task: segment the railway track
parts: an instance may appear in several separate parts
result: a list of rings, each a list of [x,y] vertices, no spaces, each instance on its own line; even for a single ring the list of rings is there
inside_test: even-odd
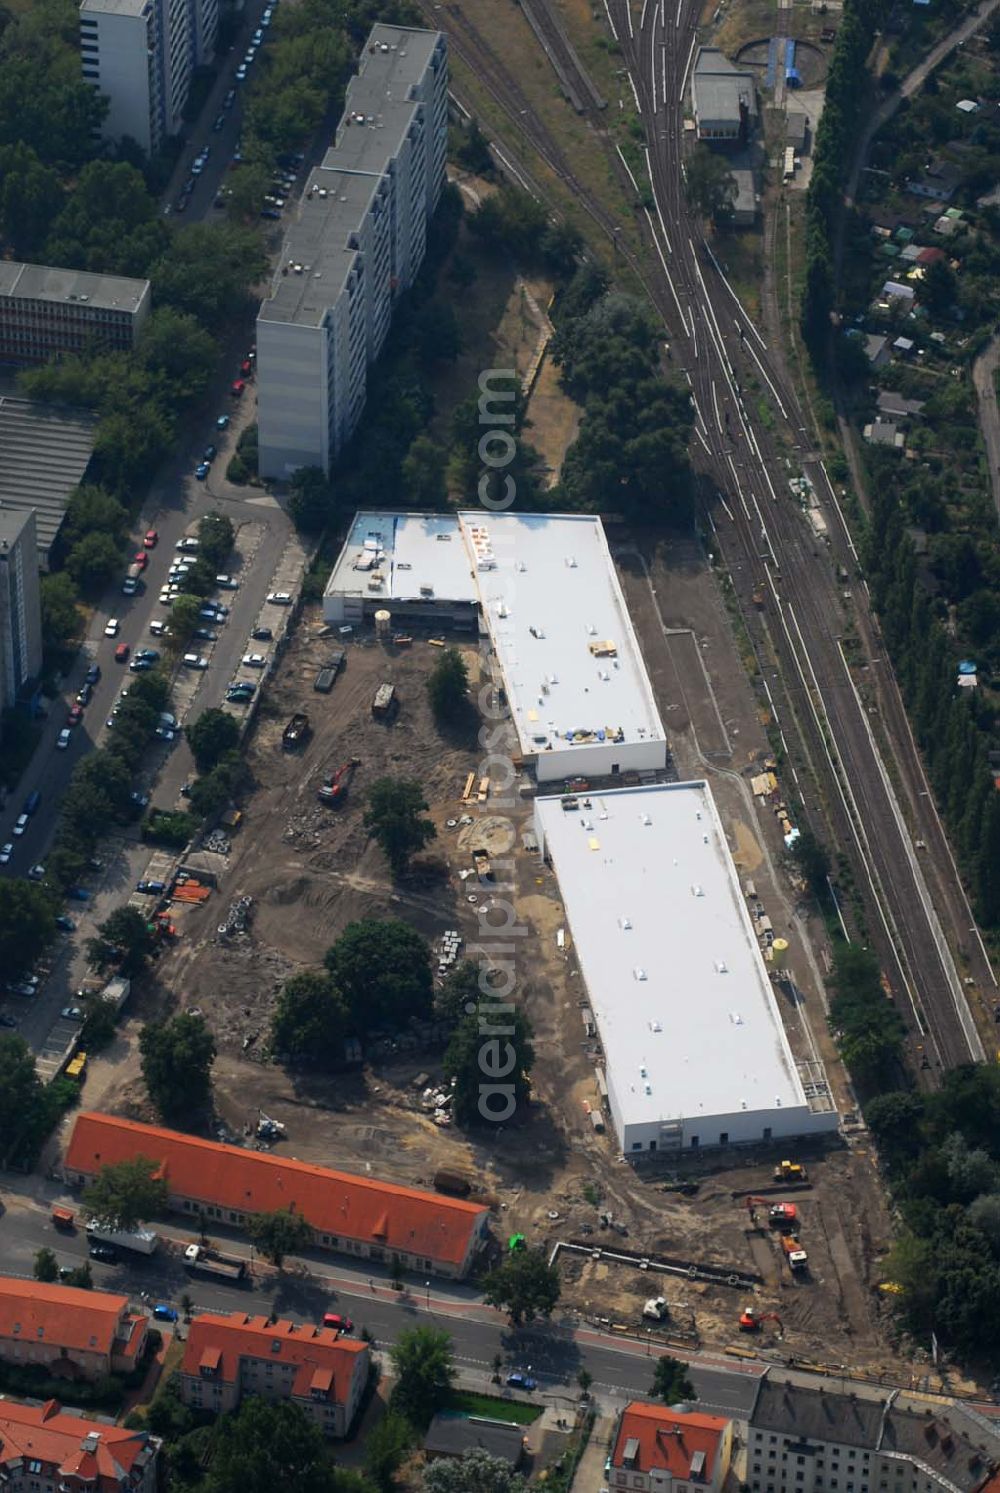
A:
[[[531,148],[572,191],[580,205],[615,244],[670,331],[675,363],[688,380],[696,413],[692,458],[696,472],[713,483],[721,500],[716,539],[743,602],[745,619],[764,660],[775,654],[783,686],[766,686],[800,795],[806,801],[785,727],[825,791],[825,814],[836,844],[850,849],[873,922],[876,946],[908,1013],[912,1064],[932,1083],[939,1070],[984,1057],[952,957],[840,642],[847,625],[833,564],[856,565],[853,543],[820,459],[810,450],[806,425],[795,394],[703,243],[684,199],[682,101],[697,39],[697,0],[655,0],[645,0],[637,25],[626,0],[606,0],[607,18],[624,55],[650,147],[646,152],[656,214],[640,208],[638,218],[661,271],[650,273],[621,238],[612,217],[576,177],[560,146],[492,47],[456,4],[447,7],[449,41]],[[574,51],[561,46],[562,27],[548,0],[528,0],[555,72],[595,129],[602,132],[601,112]],[[783,489],[788,451],[812,482],[830,522],[829,556]],[[879,637],[864,595],[854,606],[862,637],[876,655]],[[771,411],[768,420],[752,415],[743,396],[755,382]],[[763,588],[768,600],[764,614],[756,613],[749,598]],[[545,191],[518,165],[523,184],[545,201]],[[890,703],[902,713],[894,681],[889,678]],[[430,24],[440,24],[442,12],[425,5]],[[918,760],[903,760],[910,775],[923,772]],[[628,168],[608,152],[623,179]],[[984,982],[993,977],[983,950]],[[779,446],[770,424],[784,437]]]

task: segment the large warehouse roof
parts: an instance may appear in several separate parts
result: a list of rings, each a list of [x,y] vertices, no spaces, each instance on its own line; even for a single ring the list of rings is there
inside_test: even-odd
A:
[[[0,395],[0,507],[18,511],[35,510],[39,554],[46,558],[65,515],[66,503],[74,487],[82,481],[94,448],[96,417],[89,411],[67,409]]]
[[[580,965],[604,1049],[609,1087],[613,1084],[623,1127],[759,1110],[804,1109],[807,1104],[710,791],[703,781],[620,789],[578,800],[577,809],[565,810],[559,796],[536,799],[536,819],[556,874]]]
[[[456,515],[421,513],[358,512],[328,583],[326,594],[359,595],[370,601],[414,601],[431,591],[440,600],[478,602],[478,592]]]
[[[663,729],[600,520],[592,516],[465,512],[460,515],[466,539],[476,560],[483,614],[502,670],[506,691],[523,753],[537,754],[578,741],[663,741]]]

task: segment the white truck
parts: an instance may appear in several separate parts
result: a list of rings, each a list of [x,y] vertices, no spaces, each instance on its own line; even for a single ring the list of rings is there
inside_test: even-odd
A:
[[[109,981],[101,993],[102,999],[112,1005],[116,1014],[120,1011],[128,998],[131,986],[129,978],[117,976]]]
[[[115,1230],[104,1225],[96,1220],[91,1220],[87,1225],[86,1231],[90,1239],[99,1241],[120,1248],[148,1256],[154,1253],[159,1242],[158,1236],[154,1231],[143,1228],[132,1230]]]

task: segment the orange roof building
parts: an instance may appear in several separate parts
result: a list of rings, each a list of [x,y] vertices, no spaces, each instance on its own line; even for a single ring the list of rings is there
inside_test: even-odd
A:
[[[168,1185],[171,1209],[240,1227],[252,1214],[287,1209],[303,1215],[315,1230],[315,1244],[363,1258],[391,1262],[396,1255],[403,1266],[457,1278],[464,1277],[485,1240],[489,1211],[479,1204],[325,1168],[267,1152],[252,1151],[98,1113],[84,1111],[77,1118],[63,1166],[67,1181],[82,1185],[107,1165],[142,1156],[156,1161]]]
[[[0,1276],[0,1358],[13,1364],[42,1366],[58,1377],[92,1379],[113,1372],[127,1373],[136,1367],[146,1343],[148,1323],[146,1316],[131,1314],[127,1296]]]
[[[355,1420],[370,1372],[370,1354],[366,1343],[340,1337],[336,1330],[298,1325],[290,1321],[243,1314],[207,1314],[198,1315],[191,1324],[180,1371],[181,1398],[190,1408],[217,1413],[236,1409],[245,1393],[269,1399],[294,1401],[311,1417],[326,1436],[347,1436]]]
[[[157,1486],[157,1460],[161,1442],[150,1434],[102,1422],[94,1422],[64,1411],[57,1401],[27,1405],[4,1399],[0,1404],[0,1478],[6,1493],[23,1493],[54,1486],[69,1493],[153,1493]]]
[[[730,1420],[700,1413],[675,1410],[661,1404],[633,1401],[625,1407],[618,1424],[607,1478],[610,1489],[627,1488],[642,1493],[655,1489],[659,1493],[669,1493],[673,1487],[695,1490],[702,1488],[720,1492],[731,1462],[733,1426]]]

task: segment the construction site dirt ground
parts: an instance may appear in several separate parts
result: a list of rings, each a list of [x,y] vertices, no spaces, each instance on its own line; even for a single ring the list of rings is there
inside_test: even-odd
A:
[[[346,1074],[286,1073],[264,1055],[269,1022],[281,984],[295,971],[316,965],[347,923],[363,916],[406,918],[431,941],[456,928],[474,955],[489,891],[469,876],[472,846],[459,799],[468,774],[481,768],[475,741],[449,741],[435,727],[424,686],[438,651],[423,638],[400,650],[356,634],[332,694],[316,695],[311,684],[332,643],[317,608],[307,608],[265,697],[246,751],[254,785],[243,797],[244,816],[209,903],[179,912],[180,940],[141,987],[127,1028],[108,1055],[94,1060],[85,1103],[152,1119],[142,1100],[135,1043],[139,1021],[177,1009],[200,1010],[216,1036],[215,1090],[218,1119],[237,1136],[263,1111],[288,1127],[279,1149],[300,1158],[428,1187],[439,1167],[462,1169],[498,1202],[496,1233],[523,1232],[533,1245],[575,1239],[758,1273],[758,1305],[779,1311],[785,1327],[781,1353],[858,1367],[892,1363],[878,1317],[879,1257],[888,1243],[888,1225],[871,1158],[860,1143],[806,1155],[812,1186],[795,1197],[810,1265],[808,1280],[793,1281],[770,1234],[748,1231],[745,1197],[769,1183],[776,1155],[683,1158],[684,1173],[699,1184],[694,1198],[663,1190],[664,1175],[639,1175],[620,1161],[611,1135],[595,1135],[583,1103],[595,1104],[595,1047],[581,1023],[582,990],[571,949],[558,949],[557,934],[566,924],[555,878],[521,842],[532,807],[515,793],[472,808],[476,839],[492,822],[494,850],[509,844],[520,921],[518,992],[534,1025],[536,1058],[530,1110],[493,1138],[472,1138],[434,1124],[421,1104],[421,1091],[441,1078],[441,1049],[396,1053],[391,1061]],[[774,829],[745,796],[741,773],[767,745],[721,602],[696,548],[647,550],[662,607],[686,619],[707,666],[690,713],[655,613],[641,568],[624,552],[619,568],[682,776],[706,773],[691,721],[721,719],[732,760],[707,766],[735,851],[760,868],[774,855],[766,840]],[[732,1342],[743,1292],[589,1258],[564,1256],[563,1306],[641,1329],[641,1304],[649,1295],[665,1295],[671,1306],[666,1332],[695,1328],[704,1342]],[[439,834],[410,877],[395,885],[362,823],[365,790],[377,777],[411,775],[422,783]],[[323,775],[353,756],[361,761],[344,808],[330,811],[315,796]],[[308,711],[313,731],[301,751],[282,751],[281,728],[294,710]],[[396,684],[401,707],[390,725],[372,720],[371,699],[382,680]],[[234,899],[255,900],[248,933],[224,938],[217,931]],[[478,683],[480,658],[473,642],[454,638]],[[628,1236],[601,1228],[600,1213],[609,1212]],[[810,1024],[826,1032],[816,994]]]

